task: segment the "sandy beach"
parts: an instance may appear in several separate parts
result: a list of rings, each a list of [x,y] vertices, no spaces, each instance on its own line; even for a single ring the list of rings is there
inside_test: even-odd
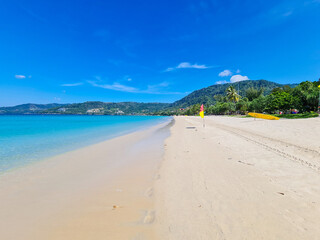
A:
[[[8,172],[0,176],[0,225],[1,239],[11,240],[74,239],[142,239],[255,239],[320,239],[320,118],[296,120],[286,120],[272,121],[249,118],[215,117],[205,117],[205,128],[200,117],[175,117],[174,123],[168,126],[160,126],[116,138],[57,156],[35,164]]]
[[[166,123],[144,130],[119,137],[73,151],[5,173],[0,176],[0,238],[5,240],[82,239],[154,239],[154,232],[152,226],[154,219],[153,182],[158,170],[159,164],[163,156],[163,141],[169,134],[170,124]]]
[[[171,129],[171,136],[167,139],[165,155],[160,172],[161,179],[156,182],[157,229],[160,239],[266,239],[320,239],[320,118],[297,120],[287,120],[271,121],[248,118],[210,117],[205,117],[205,127],[202,126],[202,119],[195,117],[175,117],[175,124]]]

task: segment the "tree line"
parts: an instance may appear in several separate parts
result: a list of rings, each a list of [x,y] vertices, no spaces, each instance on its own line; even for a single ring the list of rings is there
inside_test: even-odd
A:
[[[320,78],[319,81],[312,82],[308,81],[303,82],[293,88],[287,85],[281,87],[277,87],[272,90],[270,94],[264,95],[264,89],[251,87],[245,90],[245,95],[241,97],[234,86],[229,86],[224,95],[221,94],[212,96],[216,103],[212,105],[207,104],[204,106],[206,115],[222,115],[241,114],[245,114],[248,112],[253,112],[275,114],[280,112],[287,113],[300,112],[298,113],[314,112],[318,111],[319,95],[320,90],[318,86],[320,85]],[[185,109],[172,109],[167,111],[157,113],[161,115],[198,115],[200,107],[202,103],[198,103],[190,106]]]

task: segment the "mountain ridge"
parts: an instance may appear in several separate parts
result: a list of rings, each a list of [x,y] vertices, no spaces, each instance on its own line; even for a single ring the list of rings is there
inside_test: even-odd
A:
[[[265,80],[247,80],[234,83],[217,84],[196,90],[179,100],[172,103],[162,103],[124,102],[113,102],[91,101],[82,103],[62,104],[55,103],[47,104],[33,104],[31,103],[18,105],[11,107],[0,107],[0,114],[4,115],[5,114],[89,114],[112,115],[126,115],[143,114],[147,115],[161,110],[183,108],[199,103],[213,105],[216,101],[214,96],[225,94],[226,89],[230,86],[234,86],[239,92],[241,96],[245,96],[245,90],[251,87],[258,88],[264,88],[264,93],[269,94],[272,89],[289,85],[291,88],[299,84],[281,84]]]
[[[291,87],[297,86],[299,84],[281,84],[262,79],[260,80],[249,80],[232,83],[218,84],[213,85],[194,91],[181,99],[172,103],[172,107],[185,107],[199,103],[204,104],[213,104],[216,102],[213,96],[225,94],[226,90],[229,86],[234,86],[237,90],[241,96],[245,96],[245,90],[251,87],[258,88],[264,88],[264,94],[270,94],[271,90],[277,87],[282,87],[287,85]]]
[[[0,107],[0,114],[7,114],[5,113],[9,112],[9,114],[29,114],[36,113],[43,110],[47,109],[62,106],[67,104],[65,104],[53,103],[45,104],[25,103],[27,104],[20,104],[15,106],[5,107]]]

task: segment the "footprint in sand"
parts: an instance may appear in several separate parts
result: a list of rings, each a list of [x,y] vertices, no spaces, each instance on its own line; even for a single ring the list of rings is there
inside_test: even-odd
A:
[[[155,211],[153,210],[148,210],[148,212],[147,210],[143,219],[143,223],[146,224],[152,224],[154,222],[155,218]]]
[[[153,188],[151,187],[147,189],[144,194],[145,196],[150,198],[151,196],[152,198],[153,192]]]

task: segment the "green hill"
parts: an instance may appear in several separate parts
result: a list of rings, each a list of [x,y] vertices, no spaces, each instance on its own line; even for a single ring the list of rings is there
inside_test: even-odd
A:
[[[214,96],[219,95],[225,95],[226,89],[230,86],[234,86],[237,90],[241,96],[245,96],[245,90],[251,87],[258,88],[264,88],[264,94],[266,95],[270,93],[273,88],[285,86],[281,84],[264,80],[248,80],[234,83],[218,84],[207,87],[193,92],[188,95],[180,100],[177,101],[172,104],[171,107],[187,107],[192,105],[201,103],[202,104],[208,104],[210,105],[215,103],[215,99]],[[286,84],[292,87],[296,86],[298,84]]]
[[[107,115],[121,115],[150,114],[154,112],[160,111],[167,108],[171,104],[167,103],[146,103],[130,102],[108,103],[97,101],[93,101],[89,102],[69,104],[25,104],[12,107],[0,107],[0,114],[84,114]]]
[[[57,107],[49,109],[41,112],[44,114],[85,114],[106,115],[125,115],[146,114],[150,114],[157,111],[160,111],[168,107],[170,105],[167,103],[146,103],[130,102],[108,103],[96,101],[97,102],[88,102],[71,104],[65,105],[61,107]]]
[[[150,103],[128,102],[120,102],[116,103],[108,102],[93,101],[81,103],[67,104],[25,104],[12,107],[0,107],[0,114],[88,114],[111,115],[132,115],[139,114],[146,115],[154,113],[167,112],[173,112],[178,108],[184,108],[196,104],[214,104],[216,100],[215,100],[214,96],[219,95],[225,95],[226,89],[231,85],[235,87],[239,91],[241,96],[245,96],[245,90],[251,87],[258,88],[264,88],[264,95],[269,94],[272,89],[283,86],[285,85],[263,80],[248,80],[235,83],[230,83],[218,85],[213,85],[193,92],[181,99],[173,103]],[[288,86],[294,87],[297,84],[292,84]]]
[[[35,104],[27,103],[29,104],[24,104],[11,107],[0,107],[0,114],[37,114],[45,110],[57,107],[60,107],[66,104],[59,104],[55,103],[47,104]]]

